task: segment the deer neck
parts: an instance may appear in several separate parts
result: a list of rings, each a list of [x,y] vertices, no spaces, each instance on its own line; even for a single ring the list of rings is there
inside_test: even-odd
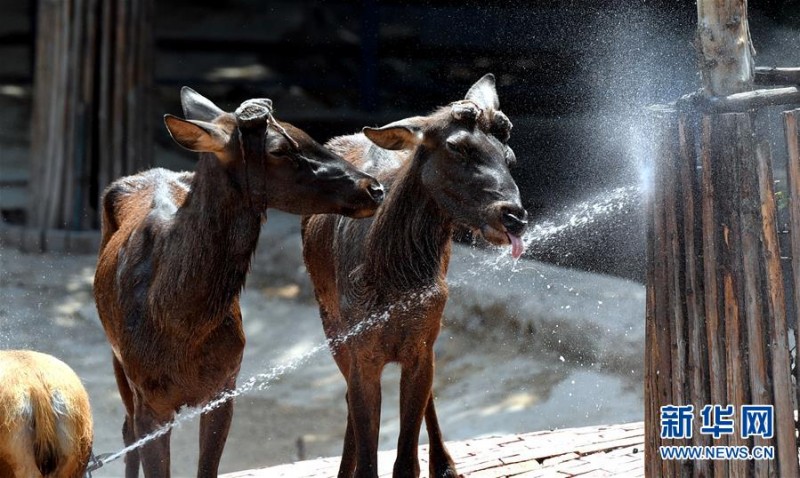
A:
[[[246,185],[240,183],[240,175],[223,167],[212,155],[202,155],[190,190],[183,205],[176,214],[171,236],[166,246],[176,249],[164,256],[179,258],[167,274],[176,275],[173,286],[185,289],[173,296],[196,299],[193,303],[205,310],[204,317],[208,314],[217,315],[225,311],[238,296],[244,284],[258,240],[263,214],[254,211],[246,197]]]
[[[400,290],[414,290],[443,282],[449,261],[452,230],[452,221],[435,202],[422,182],[420,155],[425,154],[420,147],[414,156],[399,170],[385,201],[377,212],[366,241],[368,259],[365,265],[370,277],[378,283]]]

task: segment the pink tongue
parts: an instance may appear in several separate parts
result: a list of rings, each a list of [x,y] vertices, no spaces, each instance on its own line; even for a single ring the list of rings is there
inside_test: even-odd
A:
[[[511,243],[512,250],[511,252],[513,259],[519,259],[524,252],[525,247],[522,241],[519,237],[507,232],[507,235]]]

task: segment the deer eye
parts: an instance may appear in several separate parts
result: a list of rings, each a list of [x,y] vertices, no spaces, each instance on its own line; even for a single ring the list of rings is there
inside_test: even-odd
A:
[[[290,151],[286,149],[277,149],[269,152],[270,155],[277,158],[286,159],[291,159],[292,155]]]
[[[451,140],[447,140],[446,145],[447,150],[452,154],[462,161],[467,161],[468,157],[468,148],[464,142],[455,141]]]
[[[451,152],[455,153],[459,153],[459,147],[457,142],[449,138],[446,142],[446,148]]]
[[[462,156],[466,155],[468,148],[468,134],[462,131],[454,134],[447,138],[445,144],[447,150],[452,153],[457,155]]]

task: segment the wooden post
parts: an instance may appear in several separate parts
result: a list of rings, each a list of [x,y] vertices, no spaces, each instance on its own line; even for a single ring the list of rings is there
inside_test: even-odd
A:
[[[742,349],[743,307],[742,296],[745,286],[742,276],[740,253],[741,212],[737,203],[740,185],[735,162],[739,156],[744,161],[753,159],[752,133],[748,118],[743,114],[703,116],[702,122],[701,159],[702,230],[706,333],[708,350],[709,392],[710,404],[733,405],[737,411],[749,396],[749,386],[744,377],[747,356]],[[697,0],[698,19],[697,42],[704,92],[707,97],[725,96],[752,90],[754,70],[746,0]],[[747,463],[714,461],[713,466],[714,476],[747,476]],[[742,445],[744,441],[735,434],[715,441],[715,445]],[[707,404],[694,404],[698,409]],[[745,144],[744,152],[738,148]]]
[[[709,96],[724,96],[752,89],[754,71],[753,52],[747,17],[747,0],[698,0],[697,5],[698,18],[697,45],[704,88]]]
[[[773,67],[756,67],[755,72],[755,83],[765,85],[800,85],[800,67],[789,68]]]
[[[100,194],[110,181],[121,175],[137,172],[150,162],[152,143],[150,131],[149,98],[152,82],[152,63],[153,49],[152,28],[153,0],[39,0],[39,9],[31,157],[31,203],[28,208],[28,225],[43,232],[48,229],[85,229],[98,227],[98,202]]]

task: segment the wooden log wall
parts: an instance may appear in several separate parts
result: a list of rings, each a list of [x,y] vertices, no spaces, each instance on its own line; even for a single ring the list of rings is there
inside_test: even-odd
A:
[[[37,229],[89,229],[98,227],[98,198],[107,184],[118,177],[138,171],[148,164],[151,157],[152,141],[149,97],[152,85],[153,59],[153,0],[39,0],[31,152],[31,197],[38,198],[28,208],[28,226]]]
[[[773,476],[798,476],[797,424],[794,416],[796,393],[792,378],[786,298],[781,268],[770,148],[767,142],[756,137],[752,113],[713,114],[662,109],[655,112],[656,143],[652,187],[648,208],[648,257],[646,379],[646,476],[671,476],[762,477]],[[661,445],[688,445],[775,446],[776,460],[746,461],[662,461],[658,450]],[[789,150],[793,273],[797,284],[800,267],[800,170],[797,121],[799,109],[784,115]],[[773,404],[776,433],[772,439],[740,437],[742,404]],[[694,405],[693,437],[685,440],[660,439],[661,405]],[[734,405],[735,433],[714,439],[699,432],[701,425],[700,410],[707,404]]]

